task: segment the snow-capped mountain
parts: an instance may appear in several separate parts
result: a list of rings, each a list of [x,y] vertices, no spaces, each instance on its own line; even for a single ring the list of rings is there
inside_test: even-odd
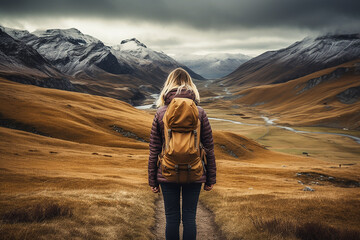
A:
[[[242,64],[252,58],[251,57],[243,54],[216,53],[211,53],[213,54],[199,55],[192,54],[188,55],[179,55],[175,56],[176,60],[184,64],[206,78],[210,79],[214,79],[222,77],[228,75],[236,69]]]
[[[96,38],[92,37],[92,36],[81,33],[78,29],[74,28],[69,28],[71,29],[55,29],[41,30],[37,30],[31,33],[33,34],[40,38],[41,37],[45,38],[50,37],[50,38],[59,37],[69,42],[71,42],[77,45],[82,45],[101,42]]]
[[[178,67],[181,67],[187,70],[192,77],[200,80],[204,79],[203,77],[194,72],[186,66],[178,62],[174,59],[164,53],[153,50],[145,45],[135,38],[122,40],[121,43],[112,47],[112,53],[119,59],[126,62],[132,66],[139,66],[146,69],[151,68],[158,67],[167,74],[174,69]]]
[[[78,91],[117,98],[133,104],[138,104],[148,96],[158,92],[170,71],[177,67],[182,67],[188,70],[192,77],[198,79],[204,79],[192,71],[185,66],[180,64],[164,53],[155,51],[147,47],[146,45],[135,39],[123,40],[119,45],[114,47],[107,46],[99,40],[91,36],[83,34],[78,30],[73,28],[69,29],[50,29],[43,31],[31,32],[2,27],[1,28],[19,42],[31,49],[44,59],[48,64],[60,74],[69,78]],[[20,54],[18,58],[24,57]]]
[[[62,72],[69,75],[75,75],[81,72],[85,72],[91,75],[91,73],[103,70],[104,71],[115,74],[129,73],[131,69],[128,65],[119,63],[116,58],[111,52],[109,47],[105,46],[101,41],[88,35],[83,34],[78,30],[73,28],[71,29],[51,29],[43,31],[37,31],[27,34],[20,35],[18,39],[24,42],[35,49]]]
[[[0,29],[4,32],[5,32],[13,38],[17,40],[18,40],[26,36],[27,36],[31,35],[29,31],[25,30],[21,30],[9,28],[1,26],[0,25]]]
[[[40,86],[68,90],[74,90],[73,86],[67,78],[63,76],[61,72],[45,59],[35,50],[21,41],[15,39],[0,28],[0,75],[8,79],[27,84],[39,85]],[[16,36],[26,34],[28,33],[20,32]]]
[[[228,76],[224,77],[221,81],[224,85],[259,85],[285,82],[311,73],[322,69],[334,66],[360,58],[360,34],[334,35],[326,35],[314,38],[306,38],[301,41],[295,43],[286,48],[275,51],[269,51],[254,58],[243,64]]]
[[[146,77],[146,73],[154,72],[158,75],[150,76],[149,79],[159,78],[162,82],[164,78],[173,68],[182,67],[188,70],[191,76],[197,79],[203,79],[201,76],[195,73],[190,69],[176,61],[164,53],[155,51],[149,48],[135,38],[124,40],[118,45],[112,47],[104,45],[104,43],[93,37],[82,33],[78,30],[74,28],[68,29],[56,29],[40,30],[30,33],[26,31],[5,28],[3,29],[15,38],[22,41],[31,46],[61,71],[66,74],[74,76],[84,72],[88,75],[96,77],[102,70],[108,73],[115,74],[132,74],[140,76],[142,78]],[[159,74],[159,70],[164,72]]]

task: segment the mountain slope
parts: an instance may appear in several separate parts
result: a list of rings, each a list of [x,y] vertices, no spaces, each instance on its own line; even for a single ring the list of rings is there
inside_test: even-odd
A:
[[[74,88],[70,81],[57,69],[45,59],[35,50],[26,44],[11,37],[0,28],[0,75],[21,83],[36,85],[46,87],[68,90],[74,90]]]
[[[1,126],[13,128],[55,138],[74,142],[92,144],[101,146],[126,147],[147,149],[148,145],[143,142],[148,140],[150,132],[149,126],[151,125],[152,117],[124,102],[115,99],[81,93],[41,88],[34,86],[29,86],[16,83],[0,78],[1,93],[0,100],[0,119]]]
[[[77,73],[82,72],[87,72],[90,76],[95,72],[103,70],[103,71],[114,74],[123,74],[131,72],[131,68],[125,63],[119,63],[116,58],[111,52],[109,47],[105,46],[102,42],[90,36],[83,34],[75,28],[62,30],[60,29],[51,29],[44,31],[36,31],[29,35],[21,37],[20,40],[24,41],[35,49],[45,58],[49,61],[65,74],[76,76]]]
[[[351,62],[322,70],[300,78],[283,83],[253,87],[237,92],[238,97],[235,102],[249,105],[274,114],[279,118],[276,122],[283,124],[300,125],[323,126],[353,129],[360,129],[360,60],[356,60]]]
[[[244,64],[227,76],[219,81],[226,86],[256,86],[266,84],[280,83],[304,76],[311,73],[322,69],[331,67],[360,58],[360,34],[350,34],[348,35],[327,35],[315,38],[305,38],[304,40],[297,42],[286,48],[275,51],[270,51],[252,59]]]
[[[192,78],[200,80],[204,80],[204,78],[190,69],[186,66],[178,62],[174,59],[162,52],[155,51],[149,48],[138,40],[135,38],[122,40],[121,43],[112,47],[112,53],[119,59],[127,63],[132,66],[138,66],[144,69],[150,70],[157,67],[161,69],[166,75],[176,68],[181,67],[188,71]]]

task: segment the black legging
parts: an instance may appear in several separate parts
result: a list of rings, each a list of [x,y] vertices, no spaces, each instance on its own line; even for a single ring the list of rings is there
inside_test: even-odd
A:
[[[192,240],[196,239],[196,213],[197,205],[201,188],[201,183],[180,184],[172,183],[161,183],[161,189],[163,194],[165,211],[166,219],[166,240],[179,240],[180,210],[180,191],[182,188],[182,211],[183,233],[183,240]]]

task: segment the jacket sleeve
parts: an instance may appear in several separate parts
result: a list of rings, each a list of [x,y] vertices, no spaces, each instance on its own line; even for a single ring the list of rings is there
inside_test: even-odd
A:
[[[205,150],[207,159],[207,163],[206,170],[207,168],[206,181],[206,185],[211,185],[216,183],[216,166],[214,150],[214,146],[212,132],[211,126],[209,122],[208,118],[204,110],[201,123],[201,142]]]
[[[158,182],[157,181],[157,166],[158,156],[161,152],[162,148],[162,141],[159,123],[158,120],[158,113],[156,113],[153,121],[152,126],[150,138],[149,149],[148,171],[148,177],[149,185],[153,187],[155,187],[159,186]]]

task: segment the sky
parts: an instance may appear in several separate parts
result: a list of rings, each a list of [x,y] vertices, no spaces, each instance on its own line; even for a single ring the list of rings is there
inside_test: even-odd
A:
[[[308,36],[312,37],[332,33],[360,33],[360,1],[354,0],[30,0],[0,0],[0,25],[7,27],[27,30],[31,32],[35,30],[77,28],[83,33],[96,37],[107,45],[118,45],[122,40],[135,37],[149,47],[155,50],[164,52],[173,57],[192,54],[223,53],[241,53],[253,57],[270,50],[275,50],[286,47]]]

